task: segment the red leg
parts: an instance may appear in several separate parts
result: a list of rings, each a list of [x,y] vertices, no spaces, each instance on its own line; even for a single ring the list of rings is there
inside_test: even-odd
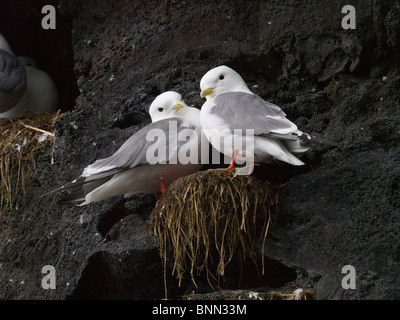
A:
[[[230,165],[226,168],[224,168],[210,169],[207,171],[218,170],[230,170],[235,168],[235,161],[236,153],[238,152],[234,151],[232,157],[232,159]]]
[[[254,167],[254,163],[252,162],[249,167],[248,175],[251,175],[252,171],[253,173]]]
[[[164,193],[166,189],[164,185],[164,179],[162,178],[160,178],[160,187],[161,193]]]
[[[163,178],[160,178],[160,191],[156,192],[156,199],[157,201],[161,198],[163,193],[164,193],[166,189],[164,185],[164,182]]]

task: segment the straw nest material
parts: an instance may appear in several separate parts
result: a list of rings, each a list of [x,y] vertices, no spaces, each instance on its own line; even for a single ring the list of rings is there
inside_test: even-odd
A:
[[[236,252],[243,258],[255,258],[254,246],[257,239],[262,239],[263,249],[269,228],[274,221],[277,213],[278,194],[279,188],[251,176],[235,175],[234,170],[226,171],[214,171],[202,171],[195,174],[178,179],[170,185],[156,205],[149,218],[148,227],[158,244],[165,268],[168,253],[172,250],[174,261],[172,275],[176,275],[180,283],[185,273],[189,272],[192,280],[195,285],[195,278],[203,271],[214,277],[223,275],[227,266]],[[216,274],[211,271],[216,269]]]
[[[17,196],[22,192],[24,199],[26,194],[25,185],[25,178],[35,166],[35,156],[40,149],[53,143],[53,132],[54,122],[60,112],[55,113],[26,113],[16,117],[0,119],[0,167],[1,171],[0,184],[0,214],[8,210],[13,209]]]

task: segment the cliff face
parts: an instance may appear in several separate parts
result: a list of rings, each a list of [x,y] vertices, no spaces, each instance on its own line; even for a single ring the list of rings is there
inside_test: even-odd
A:
[[[0,299],[118,298],[123,299],[162,298],[164,293],[162,264],[156,246],[146,232],[145,223],[155,203],[154,195],[137,195],[127,201],[119,197],[84,207],[56,204],[53,198],[38,198],[43,194],[78,176],[83,168],[97,159],[111,155],[130,135],[151,121],[146,111],[155,96],[167,90],[180,92],[187,104],[201,108],[199,82],[205,71],[224,63],[239,72],[253,91],[265,99],[278,104],[301,130],[340,142],[341,148],[317,146],[301,157],[307,166],[296,168],[277,163],[261,168],[261,178],[284,185],[280,200],[280,215],[267,240],[265,254],[270,267],[261,279],[243,272],[243,282],[238,286],[236,270],[226,276],[224,289],[269,287],[280,288],[295,280],[300,288],[315,288],[317,299],[366,299],[399,298],[400,162],[400,65],[400,6],[398,1],[352,1],[356,11],[356,30],[344,30],[341,25],[343,1],[231,1],[228,6],[225,2],[173,1],[81,1],[59,1],[57,16],[73,23],[60,24],[58,32],[71,31],[74,72],[79,91],[75,107],[68,104],[76,93],[65,84],[61,85],[66,101],[56,125],[55,147],[39,158],[27,184],[27,208],[3,213],[0,217]],[[55,266],[57,290],[42,290],[42,268],[45,264]],[[356,289],[342,289],[342,268],[350,264],[356,269]],[[194,289],[189,280],[179,289],[174,278],[169,278],[168,282],[172,296]],[[54,62],[50,67],[60,79],[66,72]],[[41,56],[58,51],[50,42]],[[13,1],[3,10],[11,10]],[[199,291],[208,291],[205,284]]]

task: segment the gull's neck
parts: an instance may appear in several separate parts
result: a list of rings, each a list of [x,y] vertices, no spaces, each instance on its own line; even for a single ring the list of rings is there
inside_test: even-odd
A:
[[[236,86],[229,92],[243,92],[253,94],[247,86],[246,84],[240,84]]]
[[[229,90],[220,92],[217,94],[211,94],[207,96],[206,95],[206,100],[209,101],[213,101],[217,96],[225,93],[236,92],[242,92],[250,94],[254,94],[254,93],[250,91],[250,90],[245,83],[241,83],[229,88]]]
[[[192,107],[187,107],[187,110],[185,114],[182,118],[182,119],[184,122],[184,123],[195,126],[196,128],[200,128],[201,127],[200,118],[200,110],[196,108]]]

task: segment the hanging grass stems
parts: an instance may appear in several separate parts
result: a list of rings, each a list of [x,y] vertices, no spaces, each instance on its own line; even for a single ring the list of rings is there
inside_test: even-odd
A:
[[[60,112],[55,113],[26,113],[16,117],[0,119],[0,168],[1,172],[0,179],[0,214],[13,209],[17,195],[21,192],[25,201],[25,196],[26,192],[25,185],[25,179],[29,174],[35,165],[35,155],[39,149],[53,142],[54,133],[52,133],[55,120]]]
[[[173,250],[174,262],[172,274],[177,276],[180,285],[185,272],[189,272],[192,280],[195,285],[195,277],[204,271],[213,277],[223,275],[236,250],[241,250],[242,257],[255,258],[254,246],[257,239],[262,239],[263,245],[263,251],[268,231],[276,216],[279,188],[251,176],[234,175],[234,171],[203,171],[195,174],[178,179],[167,189],[151,214],[148,224],[149,229],[158,243],[165,271],[168,251]],[[212,274],[211,269],[216,269],[216,274]],[[216,255],[216,264],[212,266]]]

